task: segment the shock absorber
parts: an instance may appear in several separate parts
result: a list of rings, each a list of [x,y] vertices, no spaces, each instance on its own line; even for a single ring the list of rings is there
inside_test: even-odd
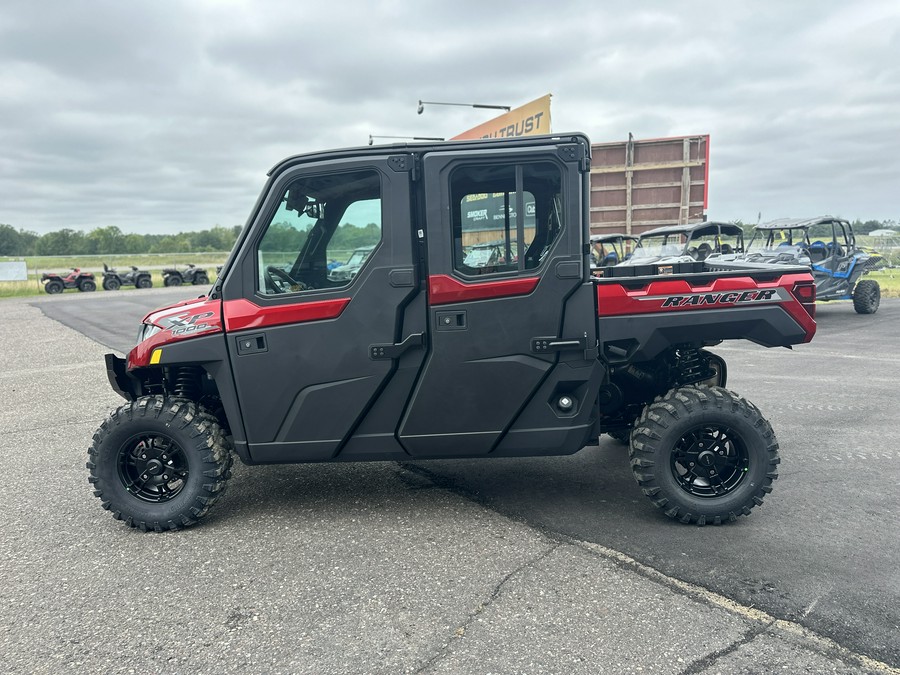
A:
[[[202,370],[199,366],[181,366],[172,368],[169,379],[171,391],[175,396],[189,399],[195,401],[199,400],[202,394],[202,386],[201,382]]]
[[[709,369],[701,355],[699,349],[687,346],[683,346],[676,349],[675,354],[677,359],[678,373],[678,379],[680,385],[701,381],[709,377]]]

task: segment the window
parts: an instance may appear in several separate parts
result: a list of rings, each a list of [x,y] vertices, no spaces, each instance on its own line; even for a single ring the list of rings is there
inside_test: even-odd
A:
[[[367,170],[344,173],[300,177],[288,186],[257,247],[258,273],[258,292],[269,295],[342,287],[351,284],[381,240],[382,231],[381,184],[378,172]]]
[[[561,231],[561,174],[557,165],[549,161],[512,166],[508,164],[467,166],[456,169],[451,176],[452,227],[454,242],[454,268],[463,275],[472,276],[520,272],[533,269],[539,266]]]

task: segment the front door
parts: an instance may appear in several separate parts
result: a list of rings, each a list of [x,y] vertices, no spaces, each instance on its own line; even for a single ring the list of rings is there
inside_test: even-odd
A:
[[[589,391],[596,391],[600,370],[596,356],[596,315],[593,286],[588,277],[587,139],[574,139],[567,143],[516,149],[430,153],[423,158],[428,260],[428,352],[397,434],[407,453],[419,457],[539,454],[573,452],[583,446],[594,417]]]
[[[410,178],[408,156],[375,156],[308,163],[284,171],[273,180],[223,290],[223,308],[229,351],[251,458],[256,462],[316,461],[334,458],[358,431],[362,421],[398,370],[416,372],[423,355],[424,304],[415,308],[420,282],[416,274],[410,218]],[[395,438],[396,418],[393,428],[369,432],[366,450],[399,451]],[[395,346],[410,338],[400,360]]]

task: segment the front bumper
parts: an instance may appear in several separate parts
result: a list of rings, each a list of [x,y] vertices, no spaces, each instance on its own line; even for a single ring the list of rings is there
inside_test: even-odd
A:
[[[128,373],[126,360],[118,357],[114,354],[108,353],[105,358],[108,379],[113,390],[127,400],[132,401],[136,400],[141,394],[141,384],[139,380]]]

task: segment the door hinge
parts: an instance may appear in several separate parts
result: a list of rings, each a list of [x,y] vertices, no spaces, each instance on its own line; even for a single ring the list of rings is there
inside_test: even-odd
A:
[[[418,164],[418,158],[414,155],[411,154],[407,155],[392,155],[388,157],[388,164],[393,171],[398,172],[402,172],[409,173],[411,181],[417,181],[419,177]]]

